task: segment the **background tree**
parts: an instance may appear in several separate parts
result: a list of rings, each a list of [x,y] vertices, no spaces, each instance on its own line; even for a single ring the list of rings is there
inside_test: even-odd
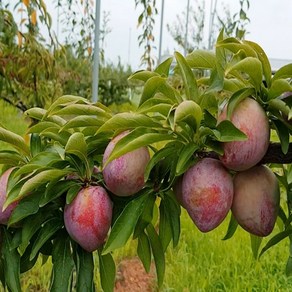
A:
[[[167,24],[167,28],[171,35],[178,45],[180,47],[189,53],[195,49],[204,49],[209,47],[213,48],[216,41],[216,37],[219,31],[223,28],[227,35],[236,37],[239,39],[243,39],[246,32],[246,27],[250,21],[247,15],[249,7],[249,0],[239,0],[240,10],[232,16],[230,14],[230,10],[223,4],[223,12],[219,12],[217,8],[214,12],[214,21],[209,33],[209,44],[204,36],[206,33],[205,21],[206,17],[205,6],[205,1],[196,1],[194,6],[190,6],[189,12],[190,18],[188,26],[188,43],[185,42],[186,28],[186,10],[182,11],[182,16],[178,15],[176,21],[173,25]]]
[[[139,46],[144,46],[144,51],[141,57],[141,65],[146,65],[148,70],[152,69],[155,63],[155,59],[152,52],[155,48],[153,45],[155,39],[153,33],[155,21],[155,16],[158,12],[156,6],[156,0],[135,0],[136,7],[140,5],[142,8],[142,12],[138,18],[138,27],[141,26],[143,31],[138,37]]]

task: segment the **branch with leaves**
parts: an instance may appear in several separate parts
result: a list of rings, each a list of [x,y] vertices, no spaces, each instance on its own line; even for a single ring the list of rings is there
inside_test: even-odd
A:
[[[79,195],[89,188],[103,189],[112,203],[111,227],[103,243],[96,248],[99,265],[100,282],[104,291],[113,291],[116,271],[112,252],[122,247],[131,239],[137,241],[137,254],[148,272],[151,262],[155,263],[158,287],[162,287],[165,270],[165,254],[171,243],[176,248],[180,237],[180,218],[182,205],[176,195],[175,187],[180,178],[204,156],[222,156],[224,143],[246,141],[247,135],[233,124],[232,119],[218,120],[218,112],[223,103],[227,104],[227,116],[231,117],[241,102],[248,99],[256,103],[267,120],[268,130],[278,135],[280,143],[270,145],[261,163],[271,163],[270,168],[277,170],[277,178],[286,191],[287,200],[281,199],[278,216],[283,223],[280,231],[261,248],[262,237],[251,233],[253,253],[256,258],[263,255],[267,250],[291,234],[291,176],[291,149],[289,138],[292,131],[291,120],[291,93],[292,64],[282,67],[273,75],[269,61],[263,49],[257,43],[226,37],[222,31],[218,37],[215,52],[197,50],[184,57],[178,52],[151,71],[138,71],[129,78],[144,82],[143,89],[137,110],[115,114],[107,107],[99,102],[94,104],[79,96],[63,95],[46,108],[35,107],[27,110],[25,114],[34,121],[28,129],[31,138],[29,146],[21,136],[0,127],[0,139],[10,145],[14,150],[0,150],[0,163],[4,165],[4,169],[12,169],[8,181],[4,209],[14,204],[15,208],[1,227],[1,248],[0,267],[3,272],[0,278],[4,287],[14,291],[20,291],[20,274],[32,268],[39,257],[52,257],[51,288],[66,291],[72,286],[72,274],[77,291],[87,287],[87,291],[94,291],[94,250],[85,248],[66,223],[65,213]],[[150,151],[149,160],[145,169],[142,188],[132,196],[118,196],[105,181],[105,169],[111,162],[144,147]],[[232,215],[225,239],[231,238],[238,225]],[[209,71],[208,77],[196,78],[193,71],[199,67]],[[180,82],[180,86],[175,85],[170,70],[174,57],[177,65],[175,69],[175,83]],[[109,156],[104,155],[111,141],[114,145]],[[91,206],[97,202],[89,200],[94,196],[84,199]],[[117,141],[114,137],[123,132],[127,133]],[[287,265],[287,274],[291,274],[291,265]],[[86,213],[96,214],[100,212],[82,212],[83,219]],[[93,218],[85,217],[87,223]],[[227,176],[232,179],[230,172]]]

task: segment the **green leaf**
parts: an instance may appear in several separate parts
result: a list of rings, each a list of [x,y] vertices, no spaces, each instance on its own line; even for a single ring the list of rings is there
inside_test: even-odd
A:
[[[67,192],[67,190],[71,188],[72,187],[76,186],[77,182],[73,180],[63,180],[59,181],[53,181],[49,183],[44,194],[39,203],[40,207],[42,207],[61,196],[63,194]]]
[[[233,112],[239,103],[246,98],[254,94],[255,93],[254,88],[247,87],[249,88],[244,88],[239,90],[232,94],[231,98],[229,99],[227,107],[227,118],[230,119],[232,115]]]
[[[197,83],[194,75],[191,69],[186,60],[180,53],[176,52],[174,54],[179,68],[181,73],[184,85],[185,93],[188,100],[193,100],[198,103],[199,100]]]
[[[94,286],[94,265],[93,254],[89,252],[85,251],[85,250],[78,246],[77,249],[77,255],[78,259],[77,264],[78,262],[76,277],[77,275],[76,286],[76,291],[78,292],[82,292],[86,291],[89,292],[93,292],[95,291]]]
[[[277,70],[272,79],[272,83],[273,82],[278,79],[285,79],[292,78],[292,64],[286,64],[288,65],[284,65],[284,66]]]
[[[137,110],[137,112],[141,114],[158,113],[166,117],[168,116],[170,111],[173,107],[173,103],[171,99],[164,96],[165,95],[158,96],[158,93],[156,96],[144,102]]]
[[[42,192],[37,192],[32,194],[20,201],[12,213],[9,219],[8,226],[12,226],[16,223],[30,215],[37,213],[39,209],[39,204],[40,198],[43,196]]]
[[[62,145],[66,145],[67,142],[71,135],[69,132],[65,131],[60,132],[59,128],[55,127],[50,127],[41,132],[40,135],[48,138],[60,143]]]
[[[283,231],[277,234],[270,239],[262,249],[259,255],[259,258],[269,249],[284,239],[292,234],[292,230],[290,229]]]
[[[164,147],[157,151],[151,158],[146,167],[145,173],[144,175],[145,181],[147,181],[152,170],[159,162],[167,157],[172,156],[177,156],[177,150],[176,146],[178,146],[177,143],[173,144],[174,143],[170,144],[170,143]]]
[[[256,43],[251,41],[244,40],[243,43],[246,43],[256,51],[258,59],[261,61],[263,69],[263,73],[265,78],[266,84],[267,82],[267,87],[270,87],[272,75],[272,71],[270,63],[268,58],[266,54],[262,48]]]
[[[102,116],[93,116],[79,115],[69,120],[61,129],[61,131],[67,130],[73,128],[95,127],[99,127],[105,123],[108,119],[106,116],[106,118]]]
[[[263,238],[252,234],[250,234],[251,246],[254,258],[257,259],[258,257],[259,249]]]
[[[41,139],[39,135],[35,133],[32,133],[30,139],[30,145],[31,153],[32,157],[33,157],[38,154],[42,151],[42,146]]]
[[[240,51],[244,52],[245,56],[257,58],[257,54],[256,52],[250,45],[246,43],[242,43],[237,39],[233,37],[230,37],[223,40],[217,41],[217,42],[216,46],[220,48],[221,47],[226,49],[236,54]]]
[[[230,221],[229,222],[227,231],[225,235],[222,239],[223,240],[227,240],[231,238],[234,234],[237,229],[238,225],[238,223],[232,213],[230,219]]]
[[[44,212],[39,212],[36,214],[32,216],[28,217],[24,219],[22,224],[21,243],[21,248],[26,248],[34,234],[41,228],[42,228],[42,224],[48,220],[53,214],[51,213],[51,209],[45,209]]]
[[[12,249],[10,248],[12,240],[12,236],[6,228],[1,228],[1,233],[3,237],[3,243],[0,247],[1,247],[1,253],[3,261],[3,267],[6,285],[8,286],[9,290],[10,291],[17,292],[21,292],[20,277],[20,256],[16,248]]]
[[[87,99],[79,96],[69,95],[63,95],[54,101],[50,106],[48,110],[48,112],[50,112],[57,108],[61,106],[61,107],[72,104],[80,103],[84,104],[88,104],[89,102]]]
[[[262,64],[257,58],[251,57],[247,57],[231,66],[228,70],[227,72],[229,73],[233,73],[235,71],[243,72],[247,74],[250,78],[250,83],[254,86],[257,91],[259,91],[261,86],[262,82],[263,73]]]
[[[158,89],[161,85],[165,84],[166,80],[166,79],[159,76],[153,76],[145,82],[145,83],[141,97],[139,104],[139,106],[145,102],[147,100],[153,97],[158,90]]]
[[[64,235],[56,237],[53,243],[52,260],[53,266],[52,275],[52,280],[51,284],[50,291],[55,292],[68,292],[71,285],[71,280],[74,268],[74,263],[72,255],[70,243],[70,239],[66,233]]]
[[[168,58],[160,64],[157,67],[154,71],[154,72],[159,74],[160,76],[165,77],[163,76],[168,77],[169,75],[170,68],[173,61],[173,57],[170,57]]]
[[[32,243],[28,245],[28,246],[25,250],[25,251],[22,255],[20,259],[20,273],[23,273],[29,270],[34,267],[35,264],[38,258],[36,257],[32,260],[30,260],[30,256],[31,250],[33,244]]]
[[[155,229],[151,223],[147,227],[147,232],[150,242],[151,248],[153,255],[155,263],[156,269],[157,279],[158,283],[158,287],[161,287],[163,282],[165,271],[165,257],[162,245],[160,239],[155,230]]]
[[[2,164],[14,166],[19,164],[20,161],[22,163],[26,161],[24,161],[24,157],[21,156],[18,152],[10,150],[3,150],[1,151],[0,152],[0,164]]]
[[[99,257],[99,265],[100,275],[101,285],[104,292],[110,292],[114,291],[115,278],[116,274],[116,268],[115,263],[111,254],[109,253],[105,254],[101,254],[100,252],[98,253]]]
[[[162,197],[159,207],[160,214],[159,221],[159,236],[164,253],[165,252],[172,238],[172,231],[170,217],[173,214],[169,213],[169,209],[167,205],[167,203]]]
[[[190,165],[193,161],[191,158],[193,157],[196,150],[198,150],[199,146],[192,142],[191,142],[188,144],[184,145],[179,153],[178,159],[176,167],[176,175],[178,176],[182,174],[188,169]]]
[[[0,140],[9,144],[15,148],[16,149],[22,152],[26,155],[30,155],[30,151],[29,147],[25,142],[25,141],[21,136],[10,131],[2,127],[0,127]]]
[[[218,141],[222,142],[239,141],[245,141],[247,138],[247,136],[241,131],[232,124],[233,123],[227,120],[224,120],[218,124],[217,129],[218,130],[220,134],[218,136],[217,132],[214,132]]]
[[[122,131],[130,129],[134,129],[140,127],[151,128],[162,128],[162,125],[158,122],[152,118],[144,114],[137,113],[131,112],[125,112],[123,113],[119,113],[115,115],[110,119],[107,121],[98,129],[97,134],[98,134],[105,131]]]
[[[66,120],[58,116],[55,116],[47,117],[47,110],[40,108],[35,107],[35,108],[28,109],[25,113],[28,117],[41,121],[44,120],[51,122],[52,122],[56,125],[62,126],[63,125],[66,123]]]
[[[112,228],[107,241],[104,247],[102,254],[106,254],[112,251],[125,245],[129,238],[133,232],[136,224],[142,212],[145,201],[147,199],[148,193],[144,193],[144,194],[131,200],[126,206],[115,222]]]
[[[70,171],[66,170],[52,169],[48,169],[50,170],[45,170],[39,173],[25,181],[20,190],[19,193],[15,192],[12,193],[12,192],[8,194],[8,197],[4,205],[4,209],[5,208],[10,204],[27,196],[33,191],[37,189],[41,186],[53,180],[57,180],[61,178],[70,172]]]
[[[115,159],[129,152],[144,146],[147,146],[152,144],[156,142],[166,141],[169,140],[169,141],[174,140],[174,138],[171,134],[153,133],[148,133],[143,129],[137,128],[137,129],[131,132],[117,142],[113,150],[105,164],[104,167],[110,162]]]
[[[49,116],[54,115],[58,115],[62,116],[63,115],[93,115],[107,117],[111,117],[111,115],[110,114],[99,107],[92,104],[71,104],[62,108],[49,112]]]
[[[290,277],[292,274],[292,259],[291,255],[289,255],[286,265],[285,272],[287,277]]]
[[[201,108],[197,103],[191,100],[186,100],[182,102],[181,102],[176,109],[174,115],[174,123],[186,122],[194,131],[195,132],[197,131],[200,125],[203,115]]]
[[[28,133],[35,133],[39,134],[45,130],[49,128],[57,128],[59,130],[61,126],[60,125],[53,122],[47,121],[42,121],[32,126],[28,129]]]
[[[149,194],[144,204],[144,206],[140,217],[139,218],[134,230],[133,239],[136,239],[142,233],[143,233],[148,224],[152,222],[153,218],[153,212],[155,205],[156,198],[155,194]]]
[[[289,149],[289,138],[290,134],[289,133],[289,129],[279,120],[273,120],[273,124],[276,130],[276,131],[281,143],[281,149],[283,153],[283,154],[287,154]]]
[[[79,132],[75,132],[75,133],[71,135],[65,147],[65,154],[73,154],[77,156],[82,161],[87,161],[87,146],[84,135],[83,134]]]
[[[30,259],[31,260],[36,256],[41,248],[57,231],[61,229],[63,225],[62,221],[58,218],[51,218],[45,222],[39,232],[35,241],[31,252]]]
[[[74,199],[81,189],[82,187],[83,186],[75,183],[75,185],[71,186],[68,190],[66,197],[66,204],[70,204]]]
[[[147,235],[146,236],[145,232],[143,232],[139,234],[138,240],[137,253],[143,265],[146,272],[149,273],[151,265],[151,253],[150,242]]]
[[[292,91],[292,86],[289,81],[288,81],[284,79],[277,79],[273,81],[270,88],[268,92],[268,99],[273,99],[278,97],[282,94],[286,92]]]
[[[191,68],[208,69],[214,69],[216,66],[216,57],[214,53],[215,52],[204,50],[195,50],[188,54],[185,58],[188,64]]]
[[[148,71],[144,70],[139,70],[141,71],[138,71],[132,74],[128,79],[129,80],[140,80],[144,82],[145,82],[150,79],[150,78],[159,76],[160,74],[157,72]]]
[[[173,247],[176,247],[179,241],[181,228],[180,227],[180,221],[181,209],[172,191],[168,191],[165,195],[164,198],[166,207],[169,214],[170,221],[171,225],[172,233]]]

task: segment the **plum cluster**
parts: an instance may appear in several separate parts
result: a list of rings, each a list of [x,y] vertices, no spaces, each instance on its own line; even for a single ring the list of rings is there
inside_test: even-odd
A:
[[[230,209],[238,223],[247,231],[252,234],[259,236],[266,236],[272,232],[278,213],[280,198],[280,194],[278,182],[274,173],[267,167],[259,164],[268,149],[270,134],[269,122],[265,112],[261,106],[252,98],[246,98],[238,104],[230,118],[231,122],[239,129],[246,134],[247,138],[245,141],[239,141],[227,142],[223,144],[224,155],[218,160],[211,158],[204,158],[186,171],[182,178],[178,180],[174,189],[176,196],[183,207],[185,208],[199,230],[203,232],[207,232],[215,228],[223,221]],[[218,117],[219,122],[227,118],[227,109],[225,107]]]
[[[71,238],[77,242],[84,250],[91,252],[103,246],[111,226],[113,211],[113,204],[108,191],[117,196],[130,196],[136,193],[144,187],[144,177],[145,169],[150,159],[149,151],[147,147],[143,147],[128,153],[112,161],[105,166],[105,164],[115,145],[124,136],[129,132],[123,132],[112,139],[105,150],[103,158],[104,165],[103,174],[105,185],[97,185],[84,186],[78,193],[72,202],[64,206],[64,224],[67,231]],[[4,210],[2,210],[7,196],[8,180],[13,168],[10,168],[3,173],[0,179],[0,224],[7,224],[12,212],[17,206],[18,202],[12,203]],[[67,176],[66,179],[73,179],[77,177],[73,176]],[[95,172],[99,170],[95,166]]]
[[[173,188],[179,203],[185,208],[199,230],[207,232],[217,227],[231,210],[235,218],[244,229],[255,235],[266,236],[272,232],[277,216],[280,199],[279,185],[275,174],[267,167],[259,164],[266,152],[269,144],[270,134],[269,122],[265,112],[259,104],[252,98],[246,98],[237,105],[230,118],[231,122],[247,136],[246,141],[231,141],[223,144],[224,155],[220,159],[204,158],[188,169],[176,182]],[[64,206],[64,222],[68,235],[88,252],[92,252],[104,244],[111,226],[113,211],[113,204],[109,193],[122,197],[134,195],[145,186],[144,178],[146,167],[150,160],[150,155],[147,147],[142,147],[127,153],[113,160],[108,163],[108,159],[118,141],[130,132],[125,131],[113,138],[106,147],[103,157],[103,168],[102,173],[104,181],[103,185],[84,186],[78,193],[72,202]],[[2,208],[7,196],[7,184],[12,168],[3,173],[0,179],[0,224],[7,224],[9,218],[17,203],[13,203],[2,212]],[[218,117],[219,122],[227,118],[227,110],[225,107]]]

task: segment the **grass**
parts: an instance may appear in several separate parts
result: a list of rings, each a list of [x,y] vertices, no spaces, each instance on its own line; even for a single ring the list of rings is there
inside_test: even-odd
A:
[[[285,277],[285,266],[288,255],[288,242],[284,241],[268,251],[257,261],[253,258],[250,246],[250,239],[248,233],[239,228],[233,237],[226,241],[222,241],[226,231],[228,223],[227,220],[215,230],[209,233],[205,234],[198,231],[184,210],[182,217],[182,224],[181,239],[177,248],[173,250],[169,250],[167,254],[167,267],[164,285],[162,291],[288,291],[292,291],[292,278]],[[265,238],[262,244],[266,243],[269,238]]]
[[[228,222],[228,218],[216,229],[208,233],[204,234],[198,231],[184,210],[181,219],[182,226],[180,244],[175,248],[169,247],[166,256],[166,272],[163,286],[160,291],[166,292],[170,291],[195,292],[210,292],[229,291],[235,292],[248,291],[246,292],[279,291],[284,292],[292,291],[292,277],[285,277],[285,266],[289,251],[288,248],[288,241],[283,241],[279,244],[268,251],[257,261],[253,258],[251,249],[249,236],[246,232],[239,228],[231,239],[225,241],[221,241],[227,229]],[[42,265],[40,259],[34,268],[21,276],[21,280],[23,291],[48,291],[51,268],[51,262],[49,261]],[[117,262],[126,257],[135,256],[136,242],[130,241],[124,248],[116,251],[114,256]],[[99,277],[97,269],[95,280],[97,288],[99,286]],[[272,235],[264,239],[263,244],[268,241]],[[278,232],[277,227],[274,232]]]
[[[215,230],[206,234],[200,233],[184,210],[183,210],[181,220],[181,239],[179,245],[174,249],[170,247],[167,252],[166,257],[166,271],[164,283],[160,291],[180,291],[185,292],[214,291],[233,291],[231,292],[244,291],[252,292],[261,291],[279,291],[284,292],[292,291],[292,277],[285,277],[285,266],[289,253],[288,240],[285,240],[265,253],[258,262],[254,260],[251,252],[249,235],[239,228],[232,239],[225,241],[221,241],[227,229],[228,220],[225,220],[222,225]],[[40,258],[35,267],[29,271],[21,275],[22,291],[26,292],[35,291],[48,291],[51,271],[51,261],[49,260],[43,265]],[[18,111],[4,104],[0,100],[0,123],[9,129],[23,136],[27,128],[27,124],[24,118],[20,115]],[[116,252],[115,257],[118,262],[124,257],[135,256],[136,242],[129,242],[126,247]],[[95,279],[98,287],[99,283],[98,271],[96,271]],[[8,146],[1,142],[0,149]],[[264,239],[263,244],[271,237]],[[0,291],[4,290],[0,285]],[[277,226],[275,232],[278,232]]]

